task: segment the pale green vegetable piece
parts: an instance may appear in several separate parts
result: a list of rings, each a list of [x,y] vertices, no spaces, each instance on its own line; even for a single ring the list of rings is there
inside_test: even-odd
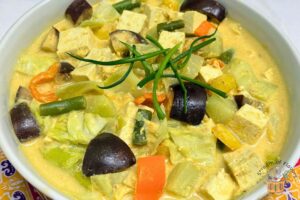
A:
[[[69,83],[59,86],[59,87],[56,92],[57,96],[61,98],[62,99],[66,99],[78,96],[81,96],[87,93],[89,93],[93,92],[98,94],[102,94],[103,92],[103,90],[98,87],[98,85],[99,83],[92,81],[80,81],[82,82]]]
[[[202,66],[204,62],[204,58],[200,56],[192,54],[190,59],[187,64],[184,68],[180,70],[182,76],[183,75],[193,79],[197,77],[199,75],[201,66]]]
[[[269,99],[277,90],[278,86],[274,84],[263,80],[260,80],[253,82],[249,88],[249,93],[253,96],[257,98],[265,101]]]
[[[113,103],[109,98],[104,95],[93,95],[89,96],[86,96],[87,104],[86,112],[97,114],[103,117],[115,117],[116,115],[116,109]]]
[[[171,172],[168,178],[166,187],[167,191],[171,192],[184,197],[188,197],[195,189],[200,174],[198,169],[190,162],[185,162],[183,163],[177,164]]]
[[[85,113],[84,120],[85,125],[91,134],[96,136],[105,126],[107,124],[107,120],[103,118],[98,115],[89,113]]]
[[[21,57],[18,61],[16,70],[24,74],[33,76],[47,70],[50,66],[56,62],[57,62],[57,59],[55,55],[53,54],[47,54],[43,55],[37,54],[25,54],[21,56]]]
[[[92,184],[95,188],[95,189],[99,191],[105,196],[111,199],[111,198],[113,194],[113,187],[111,183],[110,176],[109,174],[104,174],[106,175],[102,175],[92,176],[91,178]]]
[[[88,26],[92,28],[99,28],[103,26],[104,24],[108,23],[112,23],[118,19],[120,15],[119,14],[113,7],[111,4],[106,1],[101,1],[94,10],[92,18],[84,21],[79,25],[84,27]]]
[[[71,139],[70,138],[67,127],[68,118],[68,114],[62,114],[64,115],[60,115],[54,118],[55,120],[54,124],[53,122],[49,120],[50,121],[44,121],[45,123],[48,122],[52,124],[46,124],[43,126],[48,126],[50,127],[48,132],[47,133],[46,132],[47,136],[60,142],[67,142]]]
[[[225,123],[231,120],[233,117],[236,111],[238,110],[235,101],[229,98],[223,98],[217,95],[213,95],[209,97],[208,98],[206,105],[206,112],[208,113],[209,117],[213,119],[215,123]]]
[[[208,45],[203,48],[202,49],[202,56],[206,58],[212,58],[219,57],[223,52],[223,41],[221,37],[217,32],[216,35],[213,37],[211,38],[216,38],[216,40],[212,43]]]
[[[248,89],[251,84],[256,80],[256,78],[251,66],[249,64],[242,60],[238,59],[233,59],[230,64],[229,67],[228,72],[233,75],[237,82],[238,86],[246,87],[244,88]]]

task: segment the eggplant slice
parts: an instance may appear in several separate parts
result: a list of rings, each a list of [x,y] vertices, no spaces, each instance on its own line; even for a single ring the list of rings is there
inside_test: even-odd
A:
[[[69,74],[76,68],[69,63],[67,62],[61,62],[60,64],[60,68],[59,72],[62,74]]]
[[[59,40],[59,32],[56,28],[52,27],[50,31],[49,31],[41,45],[41,49],[45,51],[52,52],[56,52],[57,50],[57,48]]]
[[[22,86],[20,86],[17,91],[15,99],[15,103],[25,100],[26,101],[30,101],[32,100],[32,96],[29,90],[26,88]]]
[[[197,85],[192,83],[185,83],[185,86],[187,90],[187,112],[184,111],[184,94],[180,86],[181,85],[176,85],[172,86],[173,94],[173,100],[170,113],[170,118],[184,122],[185,122],[192,125],[199,125],[203,119],[206,111],[206,105],[207,95],[205,89],[200,86]]]
[[[128,56],[129,51],[125,45],[120,42],[124,42],[131,45],[136,44],[147,44],[147,41],[140,35],[134,32],[127,30],[117,30],[110,33],[110,37],[111,45],[116,54],[120,56]]]
[[[227,14],[226,10],[224,6],[218,2],[214,0],[185,0],[181,6],[180,9],[180,11],[184,11],[193,10],[200,12],[206,15],[211,19],[218,22],[218,23],[222,22],[225,18]]]
[[[136,159],[133,153],[126,143],[116,136],[110,133],[102,133],[92,140],[89,144],[86,151],[83,162],[82,170],[84,174],[88,177],[95,175],[119,172],[128,168],[136,163]]]
[[[40,128],[36,120],[27,103],[23,102],[23,103],[18,104],[14,107],[11,109],[10,114],[13,127],[14,130],[16,135],[21,142],[25,142],[31,139],[38,137],[40,134]]]
[[[76,25],[80,24],[83,21],[88,19],[92,17],[93,11],[92,6],[85,0],[74,0],[70,6],[67,9],[65,13],[66,17],[69,19]]]

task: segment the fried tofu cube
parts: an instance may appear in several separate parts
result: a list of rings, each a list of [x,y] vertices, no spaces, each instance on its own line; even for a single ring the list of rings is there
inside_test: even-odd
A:
[[[120,18],[119,22],[117,25],[117,29],[122,30],[127,30],[132,31],[136,33],[140,33],[143,29],[145,26],[147,18],[147,16],[143,14],[141,14],[134,12],[125,10],[122,14]]]
[[[250,105],[246,104],[238,110],[233,118],[229,123],[230,128],[236,133],[241,140],[249,144],[253,144],[257,142],[257,141],[261,136],[268,122],[268,117],[260,110]]]
[[[146,4],[144,4],[143,9],[144,7],[144,11],[148,18],[148,28],[150,29],[157,26],[157,24],[165,22],[168,20],[164,9],[159,7],[153,6]]]
[[[207,20],[207,16],[199,12],[195,11],[188,11],[184,13],[183,18],[185,25],[184,29],[185,33],[194,34],[196,29],[201,25],[201,23]]]
[[[212,80],[222,75],[223,74],[222,70],[218,68],[214,68],[213,66],[207,65],[200,68],[200,74],[202,79],[207,83]]]
[[[234,181],[230,176],[228,173],[226,173],[224,169],[221,169],[218,173],[218,174],[212,177],[207,183],[204,187],[205,191],[215,200],[230,200],[232,197],[232,195],[237,186]]]
[[[253,187],[255,185],[266,175],[267,170],[265,169],[264,164],[259,156],[248,147],[244,147],[236,151],[224,154],[224,158],[232,173],[239,185],[239,189],[237,193],[242,193]]]
[[[159,43],[165,48],[172,48],[178,44],[181,43],[181,45],[179,49],[179,50],[181,53],[183,49],[183,45],[185,40],[185,33],[181,32],[176,32],[162,31],[159,37]]]

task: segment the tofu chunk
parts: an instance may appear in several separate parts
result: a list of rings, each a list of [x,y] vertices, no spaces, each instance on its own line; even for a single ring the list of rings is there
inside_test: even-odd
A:
[[[81,61],[75,69],[71,74],[75,80],[91,80],[95,81],[103,78],[104,75],[108,75],[113,73],[115,69],[114,67],[108,67],[102,68],[101,65],[97,65]],[[84,58],[91,59],[92,59],[104,61],[109,61],[117,59],[117,56],[111,52],[110,48],[95,48],[90,51],[90,53]]]
[[[235,189],[236,189],[236,185],[228,173],[226,173],[224,169],[222,169],[218,172],[219,173],[210,179],[209,180],[205,186],[205,191],[215,200],[228,200],[232,199],[232,195]]]
[[[172,48],[178,44],[181,43],[181,45],[179,49],[180,52],[182,52],[185,39],[185,33],[181,32],[174,32],[162,31],[159,37],[159,43],[165,48]]]
[[[146,15],[137,13],[130,11],[125,10],[122,14],[120,18],[119,22],[117,25],[117,29],[122,30],[129,30],[134,32],[139,33],[142,31],[145,26],[147,18],[147,16]]]
[[[240,194],[257,184],[266,174],[266,170],[264,166],[264,164],[261,160],[261,158],[248,147],[244,147],[236,151],[224,154],[224,158],[231,171],[239,185],[239,189],[236,193],[236,195]]]
[[[239,137],[241,140],[249,144],[253,144],[257,142],[257,141],[261,136],[266,126],[268,121],[268,117],[260,110],[250,105],[246,104],[238,110],[233,118],[229,123],[229,125],[232,129]]]
[[[212,80],[222,75],[223,74],[222,70],[218,68],[214,68],[213,66],[207,65],[200,68],[200,74],[203,80],[207,83]]]
[[[76,28],[72,28],[65,31],[62,31],[60,34],[57,53],[60,59],[65,60],[63,59],[68,59],[69,57],[66,53],[70,52],[74,54],[79,56],[84,57],[89,53],[92,48],[96,48],[100,46],[100,42],[89,28],[84,28],[78,27]]]
[[[183,18],[185,25],[184,29],[185,33],[193,34],[197,28],[198,28],[201,23],[207,20],[207,16],[196,11],[188,11],[184,13]]]

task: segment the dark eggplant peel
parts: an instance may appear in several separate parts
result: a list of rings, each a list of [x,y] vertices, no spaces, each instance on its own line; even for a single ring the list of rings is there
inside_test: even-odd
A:
[[[203,119],[206,111],[206,105],[207,95],[205,89],[202,87],[192,83],[187,83],[183,84],[185,85],[187,92],[187,112],[185,112],[184,107],[184,94],[180,86],[181,85],[175,85],[171,87],[172,91],[172,96],[173,96],[171,104],[170,117],[170,118],[184,122],[185,122],[192,125],[199,125]]]
[[[75,0],[71,3],[73,4],[70,4],[65,13],[66,17],[71,20],[74,24],[78,25],[79,24],[83,21],[88,19],[92,17],[93,11],[92,6],[85,0]]]
[[[84,174],[88,177],[95,175],[119,172],[128,168],[136,163],[136,159],[133,153],[126,143],[116,136],[110,133],[102,133],[92,140],[89,144],[86,151],[83,162],[82,170]]]
[[[225,19],[227,12],[226,14],[226,10],[224,6],[218,2],[214,0],[185,0],[181,6],[180,9],[180,11],[184,11],[193,10],[200,12],[206,15],[211,19],[219,23],[223,21]]]
[[[40,128],[36,120],[27,103],[23,102],[23,103],[18,104],[11,109],[10,114],[13,127],[14,131],[15,131],[16,135],[21,142],[25,142],[31,139],[38,137],[40,134]]]

